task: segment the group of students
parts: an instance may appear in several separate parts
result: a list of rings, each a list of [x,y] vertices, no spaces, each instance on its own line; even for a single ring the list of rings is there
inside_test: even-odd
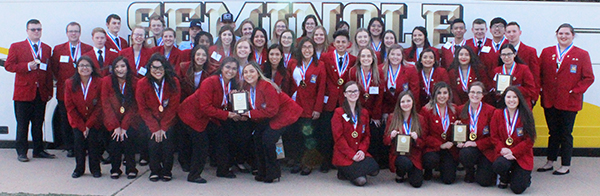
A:
[[[212,35],[201,30],[198,19],[191,22],[190,35],[195,41],[180,43],[180,51],[175,45],[175,31],[168,28],[152,33],[161,35],[148,41],[145,28],[136,26],[132,31],[131,47],[108,26],[121,18],[113,14],[107,18],[108,34],[100,27],[92,31],[93,47],[79,42],[71,33],[80,33],[81,27],[75,22],[66,27],[73,49],[64,56],[57,45],[52,56],[39,57],[31,35],[42,30],[38,20],[28,22],[29,46],[33,55],[25,57],[28,68],[19,67],[12,45],[5,69],[18,74],[41,74],[42,64],[35,59],[45,59],[58,82],[59,93],[74,134],[74,153],[78,164],[72,175],[75,179],[84,173],[86,150],[89,157],[89,168],[94,177],[99,177],[103,138],[110,136],[107,148],[112,161],[111,178],[120,178],[122,157],[125,157],[125,173],[129,179],[137,176],[135,153],[139,151],[142,159],[149,160],[151,181],[171,181],[174,151],[179,153],[178,159],[191,182],[207,183],[201,176],[208,157],[217,170],[217,177],[236,178],[232,166],[243,172],[254,172],[256,180],[269,183],[278,180],[281,175],[280,161],[290,167],[290,172],[308,176],[316,166],[323,173],[337,167],[337,177],[359,186],[367,184],[367,176],[376,176],[381,168],[388,167],[397,174],[396,182],[400,183],[407,179],[412,187],[420,187],[424,180],[432,179],[434,170],[439,171],[441,181],[446,184],[454,183],[459,162],[466,171],[464,180],[486,186],[496,185],[496,178],[500,176],[498,186],[521,194],[530,184],[536,131],[531,109],[540,95],[550,130],[548,163],[537,171],[549,171],[561,148],[562,166],[553,173],[559,175],[569,173],[572,139],[571,134],[576,112],[581,110],[582,95],[593,82],[594,78],[588,53],[572,44],[574,33],[573,26],[562,24],[556,32],[558,44],[544,49],[539,59],[535,50],[519,41],[520,27],[516,22],[507,23],[501,18],[494,18],[489,26],[494,39],[486,38],[487,26],[484,19],[476,19],[473,23],[474,39],[465,39],[466,26],[463,20],[455,18],[450,27],[455,38],[440,49],[430,46],[425,28],[417,27],[413,29],[411,47],[405,49],[397,43],[396,32],[386,30],[381,18],[371,18],[367,28],[359,28],[351,40],[346,21],[339,22],[330,44],[328,34],[314,15],[307,16],[302,23],[302,35],[297,38],[285,20],[276,21],[270,41],[267,32],[246,19],[236,31],[231,13],[222,14],[214,45]],[[247,92],[250,109],[241,113],[232,110],[231,93]],[[468,124],[469,136],[466,142],[452,142],[452,125]],[[409,153],[397,153],[394,145],[399,135],[410,135],[411,144]],[[511,76],[511,85],[502,91],[496,89],[499,74]],[[280,160],[281,149],[276,145],[282,139],[285,161]],[[38,24],[39,31],[29,31]],[[69,43],[64,43],[67,53]]]

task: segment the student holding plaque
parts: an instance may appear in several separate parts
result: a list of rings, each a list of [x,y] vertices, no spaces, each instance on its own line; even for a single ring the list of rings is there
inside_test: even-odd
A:
[[[533,107],[533,103],[538,95],[536,86],[534,78],[528,66],[523,64],[523,63],[517,55],[516,50],[512,44],[505,44],[501,46],[499,59],[498,60],[498,66],[494,68],[495,77],[494,80],[495,88],[497,95],[501,94],[503,92],[502,89],[496,89],[499,88],[506,87],[511,85],[518,86],[519,90],[523,93],[527,102],[523,103]],[[510,78],[510,81],[504,81],[509,78]]]
[[[395,107],[393,114],[389,115],[387,122],[386,133],[383,140],[385,145],[390,145],[389,161],[390,171],[397,173],[396,182],[401,183],[405,180],[404,176],[408,173],[408,178],[410,185],[416,188],[421,187],[423,180],[422,151],[425,146],[423,135],[427,130],[427,125],[423,116],[418,114],[416,108],[413,95],[408,91],[404,91],[400,93],[398,102]],[[408,152],[404,151],[398,152],[399,147],[405,149],[409,148]],[[409,146],[401,146],[403,143],[409,143]]]
[[[420,83],[419,101],[420,105],[416,108],[420,108],[427,104],[431,98],[431,94],[433,90],[434,84],[441,81],[449,83],[449,77],[447,72],[445,68],[441,67],[438,59],[435,52],[431,48],[427,48],[422,51],[420,55],[419,60],[416,64],[417,70],[419,74]]]
[[[147,72],[145,77],[138,81],[136,91],[136,99],[138,106],[139,113],[151,133],[148,144],[150,173],[149,180],[154,182],[160,179],[166,182],[172,179],[173,154],[175,148],[173,141],[175,118],[180,101],[180,86],[179,81],[167,59],[160,54],[153,54],[146,65]]]
[[[468,95],[468,87],[470,83],[475,81],[479,81],[483,82],[487,86],[489,86],[489,81],[485,70],[478,57],[469,46],[465,45],[458,48],[454,57],[453,63],[450,65],[450,69],[448,71],[450,81],[449,85],[451,86],[454,96],[452,98],[454,103],[461,104],[465,103],[469,100]]]
[[[432,169],[439,168],[441,180],[446,184],[450,184],[454,182],[456,177],[458,150],[454,147],[454,143],[450,140],[453,137],[451,124],[453,124],[456,119],[456,109],[450,98],[452,97],[452,92],[448,84],[444,82],[437,82],[435,86],[434,96],[427,105],[422,108],[420,113],[424,118],[428,128],[423,136],[426,144],[423,156],[424,180],[430,180],[432,177]]]
[[[131,69],[135,73],[134,75],[138,79],[145,76],[147,72],[146,65],[148,60],[152,54],[153,50],[149,48],[143,47],[144,41],[144,37],[146,33],[145,29],[142,27],[135,27],[132,31],[131,37],[132,41],[131,47],[125,48],[119,52],[119,56],[123,56],[131,61],[130,63]]]
[[[233,33],[234,33],[233,28],[228,25],[224,25],[219,31],[217,39],[215,45],[209,47],[209,67],[206,71],[210,73],[217,71],[225,58],[231,56],[236,42],[236,38]]]
[[[487,103],[481,102],[486,90],[482,82],[477,81],[470,84],[469,93],[469,101],[456,109],[460,112],[459,119],[455,124],[466,124],[468,128],[467,141],[456,144],[460,150],[459,155],[459,159],[465,168],[465,176],[464,181],[468,183],[476,182],[484,187],[491,186],[495,183],[496,176],[492,169],[492,163],[495,159],[494,145],[491,143],[489,123],[495,108]]]
[[[502,95],[502,103],[504,104],[501,108],[494,111],[490,125],[491,140],[494,147],[496,158],[492,165],[493,171],[500,176],[500,182],[497,187],[504,189],[510,185],[510,189],[517,194],[524,192],[531,185],[531,172],[533,168],[533,147],[536,137],[536,133],[534,119],[530,107],[525,102],[525,98],[516,86],[509,86]]]
[[[135,98],[135,89],[138,81],[133,72],[129,64],[129,60],[121,56],[117,57],[112,65],[113,74],[106,77],[102,78],[102,99],[103,123],[106,128],[111,134],[111,139],[108,144],[112,169],[110,171],[112,179],[118,179],[122,173],[121,167],[123,155],[125,158],[125,173],[128,179],[132,179],[137,177],[138,171],[136,168],[135,155],[136,150],[133,141],[134,136],[137,135],[140,125],[140,120],[137,111],[137,104]]]
[[[290,88],[294,85],[294,80],[291,75],[288,71],[283,62],[283,50],[279,44],[274,44],[267,48],[267,55],[263,58],[267,58],[267,60],[262,66],[262,70],[266,78],[270,79],[278,85],[284,93],[288,94],[288,97],[292,95]]]
[[[281,177],[281,170],[277,159],[276,144],[287,126],[297,121],[300,116],[302,108],[286,94],[282,92],[278,86],[270,80],[265,78],[258,65],[254,63],[250,63],[249,65],[245,66],[243,72],[244,80],[243,85],[245,90],[249,91],[249,101],[251,106],[251,110],[241,115],[248,117],[255,124],[254,135],[255,148],[258,159],[257,167],[258,172],[254,180],[270,183]]]
[[[355,186],[364,186],[367,182],[367,175],[376,176],[379,172],[379,167],[377,163],[368,152],[370,140],[370,132],[368,124],[370,120],[368,111],[361,106],[359,99],[361,92],[357,83],[352,80],[344,85],[343,91],[345,99],[342,107],[336,108],[331,121],[334,146],[332,163],[338,168],[338,179],[343,180],[350,180]]]
[[[572,132],[577,112],[582,109],[583,101],[583,95],[594,81],[594,76],[589,55],[587,51],[573,45],[573,41],[575,34],[573,27],[570,24],[566,23],[559,26],[556,32],[558,45],[548,47],[543,50],[540,57],[541,65],[541,87],[544,89],[541,94],[542,101],[542,105],[549,130],[547,163],[542,167],[537,170],[541,172],[552,170],[554,161],[556,161],[560,151],[561,159],[561,167],[554,172],[555,175],[568,174],[570,170],[573,142]]]
[[[388,56],[384,63],[378,66],[382,69],[382,74],[384,74],[385,83],[384,94],[382,109],[382,119],[386,119],[389,114],[393,112],[399,94],[404,91],[410,90],[415,97],[419,97],[419,82],[417,71],[414,65],[405,61],[405,57],[402,52],[403,50],[402,46],[395,44],[390,47]]]

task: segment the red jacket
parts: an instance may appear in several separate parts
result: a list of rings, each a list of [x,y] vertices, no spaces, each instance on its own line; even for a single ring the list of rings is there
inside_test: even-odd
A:
[[[138,81],[136,89],[136,99],[138,106],[139,113],[142,118],[152,133],[160,130],[167,131],[172,127],[175,122],[175,118],[180,102],[180,86],[177,78],[173,78],[176,85],[176,89],[174,89],[165,81],[163,88],[162,105],[159,101],[155,92],[153,84],[149,84],[148,78],[144,77]],[[158,110],[161,105],[163,106],[163,113]]]
[[[494,68],[498,66],[498,61],[500,53],[500,51],[496,51],[493,40],[485,37],[485,41],[482,46],[481,51],[478,50],[476,40],[474,44],[474,40],[473,38],[468,40],[467,41],[466,45],[471,47],[475,53],[477,53],[481,62],[487,71],[487,78],[492,79],[494,75],[493,70]],[[508,43],[508,41],[504,39],[503,43]]]
[[[107,33],[106,38],[106,40],[105,47],[109,50],[113,49],[112,50],[118,53],[119,52],[122,50],[127,48],[130,47],[126,39],[119,37],[121,49],[115,45],[114,41],[110,41],[112,40],[110,36]]]
[[[105,47],[102,54],[104,58],[103,66],[101,68],[99,65],[97,54],[94,49],[91,50],[84,54],[82,55],[85,56],[89,56],[94,62],[93,61],[94,66],[98,69],[99,72],[102,77],[106,76],[110,74],[111,65],[115,59],[119,56],[118,53]]]
[[[466,103],[469,99],[467,90],[463,90],[463,84],[460,77],[460,72],[457,70],[461,68],[459,67],[448,71],[449,81],[449,85],[452,89],[453,99],[453,103],[458,104],[462,104]],[[471,69],[468,80],[467,89],[469,84],[475,81],[479,81],[483,83],[488,89],[492,88],[492,84],[487,80],[486,70],[482,69],[479,70],[479,74],[476,74],[475,70]]]
[[[494,160],[501,156],[500,152],[502,148],[509,148],[512,152],[512,153],[520,167],[526,170],[531,171],[533,168],[533,147],[534,143],[532,139],[524,131],[522,122],[519,115],[515,129],[511,137],[513,141],[512,145],[507,145],[506,142],[508,135],[506,127],[506,120],[504,117],[504,109],[496,109],[493,114],[492,119],[490,124],[491,138],[493,146],[495,146],[494,153],[495,151],[496,156]]]
[[[229,111],[225,110],[225,106],[222,105],[223,99],[223,88],[220,82],[220,75],[213,75],[204,80],[200,86],[200,89],[198,90],[191,96],[187,99],[198,96],[197,98],[198,106],[200,112],[204,117],[197,120],[199,125],[194,125],[204,130],[209,120],[220,126],[220,121],[226,121],[228,116]],[[238,84],[231,84],[233,91],[233,86]]]
[[[430,94],[434,94],[435,83],[442,81],[448,84],[450,83],[449,77],[447,72],[445,68],[440,67],[433,69],[433,74],[431,78],[429,89],[426,89],[425,84],[425,80],[423,77],[423,71],[419,71],[419,81],[420,87],[419,98],[419,102],[418,108],[422,107],[428,103],[431,97],[426,91],[429,90]],[[427,77],[431,77],[428,74]]]
[[[373,93],[373,94],[369,93],[369,88],[365,89],[363,85],[361,85],[363,79],[357,78],[356,74],[357,70],[356,67],[352,67],[349,71],[349,81],[355,81],[359,84],[361,92],[359,98],[360,102],[363,107],[369,111],[371,118],[377,120],[381,120],[382,116],[382,111],[381,113],[382,107],[384,93],[385,83],[383,72],[378,66],[377,68],[379,72],[379,78],[371,77],[371,82],[369,87],[374,87],[378,89],[377,94]],[[373,82],[377,80],[379,81],[379,85],[377,85]],[[368,98],[365,97],[366,94],[370,94]]]
[[[84,101],[84,95],[80,85],[77,85],[77,89],[73,93],[72,85],[73,81],[69,78],[65,84],[66,89],[65,90],[64,100],[70,126],[83,132],[88,128],[100,128],[102,125],[101,90],[102,80],[98,77],[92,77],[88,89],[87,97]]]
[[[295,91],[296,95],[295,100],[303,109],[301,117],[306,118],[311,118],[314,111],[319,112],[323,112],[324,102],[324,98],[326,83],[326,72],[324,67],[326,66],[322,61],[318,61],[318,65],[317,67],[314,61],[310,66],[306,72],[305,81],[306,87],[300,87],[300,81],[296,81],[294,80],[294,84],[291,86],[292,98]],[[288,69],[292,77],[295,70],[298,69],[296,60],[292,59],[289,63]]]
[[[228,57],[222,47],[217,47],[217,45],[214,45],[209,47],[207,57],[209,61],[209,67],[206,71],[210,74],[214,73],[215,71],[219,69],[220,66],[222,61],[227,57]],[[232,55],[233,51],[233,47],[232,45],[229,54]]]
[[[195,78],[193,68],[189,67],[191,62],[187,61],[189,62],[182,62],[181,64],[181,68],[178,74],[181,80],[180,82],[181,88],[181,99],[182,101],[199,89],[201,83],[208,77],[209,77],[208,73],[206,71],[202,71],[200,81],[197,88],[195,85]]]
[[[494,146],[491,141],[490,129],[489,125],[492,119],[493,114],[496,109],[492,106],[488,104],[481,102],[482,106],[477,122],[477,137],[475,140],[477,147],[484,156],[491,162],[495,161],[496,155],[494,150]],[[463,124],[470,125],[470,121],[471,117],[465,119],[461,119],[460,114],[465,106],[466,105],[461,105],[456,108],[457,113],[457,117],[461,122]]]
[[[425,145],[424,133],[426,133],[428,128],[424,118],[422,115],[418,115],[421,128],[421,135],[416,139],[418,140],[411,139],[411,145],[408,156],[411,161],[416,168],[422,169],[422,156]],[[390,136],[391,130],[390,133],[386,133],[383,138],[384,145],[390,146],[389,155],[389,167],[391,172],[396,172],[395,161],[398,155],[396,151],[396,146],[392,145],[392,139]],[[391,122],[395,115],[390,114],[386,122]],[[403,134],[404,134],[403,130],[398,130]],[[389,130],[387,126],[385,130]]]
[[[334,114],[331,120],[332,132],[334,142],[332,164],[336,166],[349,166],[354,162],[352,159],[359,150],[363,151],[366,157],[372,157],[368,152],[370,141],[370,131],[369,126],[370,118],[367,110],[363,108],[356,127],[356,129],[350,121],[352,117],[348,116],[344,118],[345,111],[340,107],[335,109]],[[353,132],[357,132],[357,137],[353,137]]]
[[[339,70],[337,64],[338,60],[336,56],[336,50],[333,50],[321,55],[320,61],[322,61],[325,69],[326,75],[325,89],[326,88],[325,94],[328,98],[323,109],[324,111],[328,111],[332,112],[336,108],[342,105],[344,99],[343,94],[343,86],[348,80],[348,74],[351,67],[355,65],[356,57],[348,53],[349,62],[346,69],[341,78],[338,74]],[[341,85],[338,82],[340,78],[344,81]]]
[[[456,106],[454,113],[449,107],[448,109],[449,121],[450,125],[447,130],[446,135],[446,139],[441,138],[444,132],[441,117],[436,113],[435,108],[431,109],[427,109],[427,107],[423,107],[420,113],[424,118],[428,128],[423,136],[426,144],[424,151],[425,153],[430,152],[437,152],[441,150],[440,146],[446,142],[451,140],[452,136],[453,128],[452,124],[456,121]],[[458,149],[454,146],[448,150],[450,150],[456,160],[458,157]]]
[[[63,101],[64,93],[64,87],[66,80],[74,75],[77,70],[76,69],[74,64],[78,60],[74,60],[71,56],[71,47],[69,42],[64,43],[54,47],[51,59],[52,65],[52,72],[56,81],[56,97],[58,101]],[[79,51],[77,51],[77,58],[89,51],[94,49],[93,47],[81,42]]]
[[[278,72],[277,72],[272,80],[274,82],[281,88],[282,92],[286,93],[289,96],[291,96],[293,92],[291,91],[292,87],[296,86],[294,79],[293,80],[292,76],[289,71],[286,71],[284,76]],[[284,82],[284,78],[285,76],[286,80]]]
[[[513,72],[512,77],[512,81],[511,85],[516,85],[524,96],[528,103],[530,107],[533,107],[532,103],[533,104],[539,95],[535,83],[534,78],[526,65],[515,63]],[[503,74],[503,66],[499,66],[494,69],[495,74]],[[492,88],[496,88],[497,81],[494,80]],[[496,79],[496,77],[493,78]]]
[[[146,69],[145,67],[148,62],[148,61],[153,53],[152,49],[150,49],[143,47],[142,48],[140,52],[140,59],[136,66],[136,62],[137,56],[134,56],[133,46],[128,48],[124,49],[119,53],[119,56],[122,56],[128,59],[130,67],[135,73],[134,75],[139,79],[145,76],[145,75],[140,74],[140,70],[142,69]],[[150,70],[146,70],[146,72],[148,71]]]
[[[539,74],[540,76],[540,67],[536,49],[532,47],[528,46],[521,42],[519,45],[518,52],[517,50],[517,55],[520,59],[524,61],[524,65],[525,65],[529,68],[531,73],[533,76],[536,87],[535,91],[536,95],[533,100],[536,102],[539,94],[540,82]]]
[[[181,50],[180,54],[179,55],[180,62],[186,62],[191,61],[191,49],[187,49],[185,50]],[[181,70],[182,67],[182,66],[183,65],[179,64]]]
[[[257,62],[258,65],[261,65],[265,63],[268,59],[268,57],[267,48],[265,47],[258,53],[259,57],[258,59],[255,53],[251,54],[251,61],[253,61]]]
[[[390,92],[390,81],[391,75],[386,72],[382,73],[387,76],[385,81],[384,96],[383,100],[382,113],[392,113],[395,107],[398,100],[398,96],[402,91],[406,90],[410,90],[415,97],[419,97],[419,82],[417,71],[414,65],[410,64],[405,65],[401,65],[400,68],[401,70],[396,79],[396,87],[394,95]],[[383,70],[384,63],[378,66]],[[419,105],[418,100],[415,101],[418,102],[414,105]],[[391,68],[387,70],[390,72]]]
[[[180,68],[180,63],[189,60],[181,60],[181,49],[180,51],[177,47],[173,46],[169,55],[168,60],[171,65],[173,68],[175,73],[179,73]],[[157,52],[164,55],[166,59],[166,57],[167,57],[164,50],[164,45],[160,45],[162,46],[158,46],[153,48],[152,47],[153,53],[157,53]]]
[[[248,113],[253,121],[261,121],[266,119],[270,119],[269,124],[272,129],[277,130],[292,124],[297,121],[301,114],[299,111],[303,109],[282,91],[278,93],[271,83],[263,80],[259,80],[256,86],[256,92],[254,105]],[[250,96],[250,87],[248,90]]]
[[[53,68],[50,60],[51,54],[51,47],[44,43],[40,42],[40,61],[47,64],[47,69],[45,70],[38,69],[29,71],[28,63],[34,60],[31,47],[28,40],[23,41],[14,43],[10,47],[8,56],[4,66],[7,71],[15,73],[15,77],[13,99],[15,101],[33,101],[36,97],[37,92],[39,91],[41,100],[45,102],[51,99],[53,94],[53,81],[51,69]]]
[[[545,108],[554,108],[567,111],[581,111],[583,103],[583,95],[594,81],[594,76],[589,55],[587,51],[575,46],[566,54],[557,73],[557,66],[556,59],[559,55],[556,52],[556,46],[551,46],[543,49],[540,57],[541,67],[541,75],[540,73],[542,92],[541,90],[542,106]]]
[[[412,47],[410,47],[405,49],[404,48],[403,55],[404,59],[409,62],[411,63],[415,63],[417,62],[419,57],[417,56],[416,51],[413,57],[408,57],[410,56],[410,52],[412,49]],[[440,57],[438,49],[432,46],[428,47],[430,48],[434,51],[435,57],[439,58]]]
[[[131,85],[133,92],[132,99],[129,103],[125,103],[121,101],[118,97],[119,95],[114,90],[112,84],[112,77],[108,76],[103,78],[102,79],[102,89],[101,94],[103,117],[104,125],[108,131],[112,131],[117,128],[121,128],[125,130],[129,130],[131,126],[136,128],[140,125],[138,113],[138,107],[135,98],[135,91],[137,84],[138,80],[134,77],[132,77],[131,84],[126,82],[124,86]],[[123,114],[121,112],[121,106],[125,109]]]
[[[463,39],[464,42],[456,44],[454,41],[448,42],[443,46],[441,48],[439,51],[441,51],[440,54],[440,66],[448,70],[454,59],[455,47],[455,45],[467,44],[467,41]],[[477,52],[477,50],[475,46],[474,50],[476,54]]]

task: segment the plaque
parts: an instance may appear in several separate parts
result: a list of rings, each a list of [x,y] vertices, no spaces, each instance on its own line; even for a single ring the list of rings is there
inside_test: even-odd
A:
[[[249,110],[248,101],[248,97],[246,92],[240,92],[236,93],[232,93],[231,96],[231,100],[233,108],[232,108],[234,112],[241,114]]]
[[[284,149],[282,138],[280,137],[276,144],[276,149],[277,159],[283,159],[285,158],[285,154]]]
[[[503,93],[505,89],[511,85],[512,81],[512,77],[511,75],[499,74],[497,75],[496,88],[497,92],[502,93]]]
[[[453,132],[453,136],[452,138],[454,142],[466,142],[467,140],[467,131],[468,133],[467,125],[457,124],[458,125],[454,125]]]
[[[408,154],[410,150],[411,140],[411,139],[410,135],[397,135],[396,146],[396,152],[402,155]]]

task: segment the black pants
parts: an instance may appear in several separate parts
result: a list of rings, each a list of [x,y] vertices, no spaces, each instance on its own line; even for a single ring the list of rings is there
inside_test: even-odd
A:
[[[503,157],[498,157],[494,162],[492,167],[495,172],[500,175],[500,181],[504,183],[510,183],[510,188],[514,193],[518,194],[522,193],[530,186],[531,182],[531,171],[525,170],[519,166],[519,164],[514,160],[508,160]]]
[[[304,138],[302,134],[302,127],[305,125],[310,127],[311,121],[309,118],[299,118],[295,123],[288,127],[288,128],[284,133],[283,131],[282,137],[285,155],[285,159],[293,161],[297,163],[301,161],[302,155],[304,147]]]
[[[31,122],[31,132],[33,143],[33,154],[37,154],[41,153],[44,149],[43,142],[43,137],[42,126],[44,121],[45,115],[46,102],[42,101],[38,92],[35,99],[32,101],[14,101],[14,107],[15,115],[17,123],[16,142],[15,146],[18,155],[26,155],[28,150],[28,145],[29,125]]]
[[[573,148],[573,138],[572,133],[575,120],[577,112],[573,112],[569,111],[559,110],[555,108],[545,108],[544,111],[549,131],[547,159],[551,161],[556,161],[560,148],[561,161],[561,165],[566,166],[570,166]]]
[[[383,144],[383,140],[385,128],[385,125],[381,124],[379,128],[373,123],[371,122],[369,126],[370,126],[370,135],[371,133],[369,149],[368,150],[369,152],[377,162],[379,164],[380,168],[387,168],[389,165],[389,147],[387,147]]]
[[[467,173],[471,172],[475,172],[475,181],[482,186],[486,187],[494,185],[496,181],[496,175],[492,169],[492,164],[481,152],[477,147],[467,147],[460,150],[459,157],[460,163],[462,163]],[[474,167],[477,166],[477,168]]]
[[[365,157],[362,161],[358,162],[353,162],[351,165],[347,166],[337,166],[338,172],[347,179],[353,180],[359,177],[364,177],[368,174],[370,174],[375,172],[380,169],[376,161],[371,157]]]
[[[140,126],[135,130],[138,130],[136,135],[134,137],[134,145],[136,149],[136,152],[140,153],[140,159],[144,160],[149,161],[148,138],[152,137],[150,131],[143,121],[140,120]]]
[[[257,125],[256,130],[254,135],[254,139],[256,148],[256,153],[258,162],[257,166],[258,172],[258,176],[266,180],[272,180],[281,177],[281,171],[279,162],[277,159],[276,144],[283,133],[283,129],[275,130],[270,127],[268,121],[264,121]]]
[[[111,159],[111,165],[112,167],[110,171],[111,174],[114,173],[122,174],[121,166],[122,162],[123,155],[125,159],[125,170],[127,174],[132,173],[138,173],[138,170],[136,169],[135,154],[136,150],[133,141],[134,135],[135,137],[137,131],[131,127],[127,131],[127,135],[128,137],[123,140],[125,141],[117,141],[111,138],[109,145],[108,151],[110,155]],[[108,131],[112,135],[113,131]]]
[[[333,137],[331,127],[331,120],[333,116],[334,112],[323,111],[320,116],[321,117],[317,120],[318,126],[314,127],[315,133],[314,137],[317,142],[317,149],[323,158],[322,165],[326,167],[331,167],[332,158],[333,154]],[[308,145],[308,140],[307,143]]]
[[[235,161],[233,162],[236,164],[242,164],[246,162],[252,165],[255,161],[254,156],[255,158],[254,151],[254,144],[252,141],[252,136],[254,129],[254,123],[247,121],[230,121],[231,139],[232,145],[230,150],[231,154]]]
[[[217,165],[217,175],[225,175],[229,173],[229,169],[233,163],[230,162],[231,158],[230,152],[231,136],[231,131],[228,127],[231,122],[227,121],[221,121],[221,127],[210,121],[207,126],[205,131],[207,132],[209,138],[209,142],[212,143],[214,152],[214,160]]]
[[[166,132],[166,138],[167,139],[163,138],[162,142],[156,142],[155,138],[150,139],[151,136],[146,139],[148,139],[149,161],[149,166],[151,171],[151,175],[172,176],[173,158],[174,150],[175,148],[173,142],[173,138],[174,132],[173,128],[168,129]]]
[[[189,180],[194,180],[201,177],[207,159],[208,153],[208,134],[206,130],[202,132],[198,132],[186,125],[182,123],[183,130],[188,133],[185,134],[191,136],[187,139],[190,141],[191,147],[190,171],[187,178]],[[181,157],[181,151],[180,154]]]
[[[405,174],[408,174],[408,180],[411,186],[415,187],[416,188],[421,187],[423,183],[423,171],[414,166],[414,165],[408,156],[397,156],[395,161],[396,171],[397,176],[404,177]]]
[[[58,104],[56,108],[56,114],[58,114],[59,122],[59,129],[61,137],[62,143],[63,146],[65,150],[73,150],[73,135],[72,128],[69,123],[66,108],[64,102],[65,101],[58,101]]]
[[[431,170],[437,168],[439,168],[440,173],[440,177],[443,183],[450,184],[454,182],[456,178],[457,163],[452,155],[449,150],[444,149],[436,152],[429,152],[424,154],[422,158],[423,160],[423,166],[425,170]]]
[[[85,168],[86,152],[89,157],[89,169],[92,174],[101,173],[100,163],[101,153],[100,148],[101,143],[100,138],[101,133],[100,132],[105,130],[99,130],[94,128],[90,128],[88,134],[87,138],[84,137],[84,133],[78,129],[73,129],[74,143],[74,152],[76,164],[75,172],[82,174],[85,172]]]
[[[178,154],[178,161],[184,171],[190,169],[192,156],[192,133],[189,129],[194,130],[185,125],[181,120],[177,119],[177,123],[175,125],[175,138],[176,150]]]

